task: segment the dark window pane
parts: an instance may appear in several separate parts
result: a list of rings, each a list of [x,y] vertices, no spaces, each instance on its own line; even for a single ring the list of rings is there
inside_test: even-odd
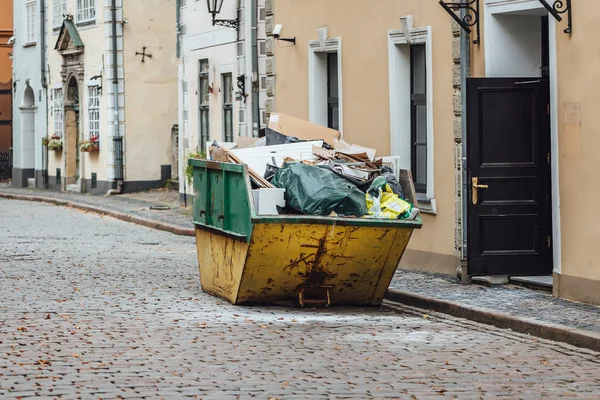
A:
[[[412,82],[414,94],[426,94],[426,66],[425,49],[425,45],[414,45],[410,47],[412,51],[413,77],[413,82]]]
[[[339,129],[339,100],[338,63],[338,57],[337,53],[329,53],[327,56],[327,81],[328,89],[327,87],[328,99],[328,127],[337,130]]]
[[[411,152],[411,165],[416,192],[425,193],[427,189],[427,117],[426,78],[426,60],[425,45],[420,44],[411,46],[411,143],[412,147]]]
[[[209,138],[209,112],[208,108],[204,108],[200,110],[200,146],[199,146],[202,150],[206,150],[206,143]]]
[[[415,121],[416,125],[415,129],[416,133],[416,142],[422,144],[427,144],[427,109],[425,105],[418,105],[414,107],[416,110]]]
[[[199,72],[202,73],[208,73],[209,71],[209,64],[208,60],[200,60],[200,67]]]
[[[233,140],[233,110],[231,109],[225,109],[224,112],[224,138],[226,142],[232,142]]]
[[[416,169],[415,184],[421,187],[426,189],[427,179],[427,150],[426,146],[416,146]]]

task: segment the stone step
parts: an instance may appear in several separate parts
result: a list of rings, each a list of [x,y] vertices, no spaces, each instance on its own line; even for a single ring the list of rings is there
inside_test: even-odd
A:
[[[81,191],[79,185],[80,184],[71,184],[66,186],[66,191],[69,192],[73,192],[78,193]]]

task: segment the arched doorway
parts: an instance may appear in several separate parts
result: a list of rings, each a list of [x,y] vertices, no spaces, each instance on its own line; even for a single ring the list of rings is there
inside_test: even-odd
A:
[[[73,185],[77,184],[80,177],[79,168],[80,161],[79,140],[79,126],[80,116],[79,87],[78,82],[75,76],[71,76],[68,80],[66,95],[64,103],[65,142],[65,185]]]
[[[19,143],[20,148],[16,155],[15,164],[14,162],[19,182],[14,182],[22,187],[28,186],[28,180],[35,177],[35,147],[36,142],[35,138],[36,128],[36,114],[35,93],[31,87],[27,85],[24,90],[22,102],[19,108],[20,112],[21,123]]]

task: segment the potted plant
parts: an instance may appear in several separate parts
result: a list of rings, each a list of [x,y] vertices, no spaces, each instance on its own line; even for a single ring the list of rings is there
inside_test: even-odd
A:
[[[99,140],[98,136],[92,136],[89,140],[85,141],[82,142],[80,146],[80,151],[83,152],[99,152]]]
[[[48,146],[49,140],[47,136],[46,136],[42,138],[42,146]]]
[[[63,139],[59,136],[57,134],[53,134],[50,138],[47,144],[48,148],[48,150],[57,151],[62,151],[63,147]]]

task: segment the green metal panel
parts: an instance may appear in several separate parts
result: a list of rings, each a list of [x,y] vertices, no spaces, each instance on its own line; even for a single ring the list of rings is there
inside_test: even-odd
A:
[[[239,238],[243,238],[246,242],[250,242],[252,227],[251,209],[247,174],[243,165],[220,163],[203,160],[191,159],[188,164],[193,166],[194,171],[193,175],[194,179],[193,183],[196,199],[193,208],[194,221],[197,226],[219,231]]]

